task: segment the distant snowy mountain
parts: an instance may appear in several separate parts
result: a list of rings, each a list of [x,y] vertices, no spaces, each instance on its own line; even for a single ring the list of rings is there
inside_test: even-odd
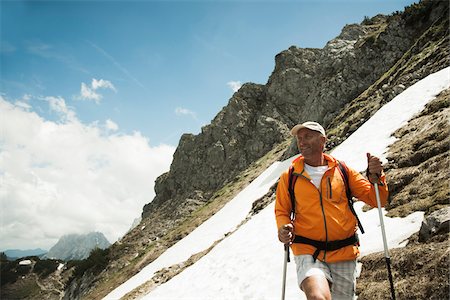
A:
[[[47,258],[55,259],[70,260],[79,260],[87,258],[92,250],[96,248],[104,249],[110,246],[110,243],[101,232],[93,232],[86,235],[74,234],[64,235],[49,251],[46,255]]]

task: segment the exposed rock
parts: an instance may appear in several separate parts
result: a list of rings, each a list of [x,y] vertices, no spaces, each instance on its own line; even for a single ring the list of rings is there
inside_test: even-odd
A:
[[[65,291],[64,300],[75,300],[84,299],[86,294],[89,292],[95,279],[94,275],[90,273],[86,273],[79,281],[72,281],[71,283]]]
[[[427,217],[425,219],[422,223],[419,233],[419,242],[423,242],[428,240],[435,235],[441,233],[448,233],[450,224],[450,206],[446,207],[434,212]]]
[[[398,59],[393,67],[379,78],[365,91],[345,106],[345,108],[337,114],[329,118],[330,122],[327,126],[329,137],[329,147],[332,148],[340,143],[351,134],[369,118],[383,105],[388,102],[397,95],[401,88],[410,86],[428,74],[436,72],[450,64],[449,32],[448,1],[423,1],[419,4],[413,5],[402,14],[396,14],[390,18],[387,27],[376,36],[369,36],[360,46],[362,51],[368,53],[370,59],[360,59],[357,63],[369,64],[377,59],[372,52],[381,51],[388,56],[404,46],[409,36],[415,36],[416,40],[410,48]],[[383,60],[378,62],[380,64],[384,64]],[[368,48],[368,43],[373,45]],[[382,55],[381,60],[385,59]]]
[[[187,134],[183,135],[177,148],[170,171],[158,178],[155,184],[156,198],[144,208],[143,217],[147,217],[165,202],[170,200],[173,213],[188,199],[201,201],[208,200],[216,189],[224,185],[253,162],[268,152],[275,146],[285,140],[288,135],[288,128],[283,122],[268,114],[271,110],[263,106],[268,104],[264,102],[266,90],[265,86],[247,83],[243,85],[231,98],[228,105],[214,119],[211,124],[202,128],[202,132],[198,135]]]

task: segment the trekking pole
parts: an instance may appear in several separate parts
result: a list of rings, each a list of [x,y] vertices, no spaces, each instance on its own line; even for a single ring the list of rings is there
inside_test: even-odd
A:
[[[284,300],[285,298],[286,279],[287,267],[288,258],[289,254],[289,244],[284,244],[284,252],[285,250],[284,257],[283,273],[282,290],[282,298],[280,299]]]
[[[378,209],[379,215],[382,234],[384,247],[384,251],[386,263],[387,264],[389,283],[390,281],[390,287],[392,300],[395,300],[395,292],[392,275],[391,270],[390,257],[387,243],[385,230],[383,218],[381,207],[381,203],[380,198],[378,187],[378,183],[375,183],[374,186],[375,190]]]

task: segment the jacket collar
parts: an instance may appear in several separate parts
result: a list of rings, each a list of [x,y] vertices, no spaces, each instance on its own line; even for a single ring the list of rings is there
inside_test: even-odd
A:
[[[300,174],[304,172],[304,157],[300,155],[299,157],[295,159],[292,163],[294,167],[294,173]],[[324,153],[324,157],[327,162],[329,170],[330,169],[336,167],[337,163],[337,160],[332,156],[328,154]]]

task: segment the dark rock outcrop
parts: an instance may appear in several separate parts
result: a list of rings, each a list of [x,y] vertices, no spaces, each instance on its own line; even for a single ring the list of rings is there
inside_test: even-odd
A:
[[[325,126],[331,124],[345,105],[350,102],[376,82],[413,48],[422,49],[416,42],[435,23],[447,18],[448,3],[437,1],[424,1],[409,12],[387,16],[379,15],[360,24],[347,25],[338,37],[332,40],[322,49],[304,49],[293,46],[277,55],[275,59],[275,68],[266,85],[246,83],[232,97],[227,106],[220,111],[211,124],[202,128],[202,132],[198,135],[186,134],[182,136],[178,146],[169,172],[159,177],[155,183],[156,198],[144,207],[142,217],[152,217],[159,209],[165,218],[176,219],[185,214],[183,208],[188,200],[196,204],[206,203],[217,189],[229,182],[241,171],[281,142],[289,138],[289,130],[295,123],[310,120],[322,122]],[[423,72],[407,78],[395,85],[388,85],[385,90],[394,93],[385,98],[379,91],[383,104],[410,84],[430,73]],[[355,125],[347,122],[348,126],[335,135],[341,136],[353,132],[348,129]],[[362,117],[356,124],[360,124],[366,118]],[[332,146],[339,142],[332,138]],[[442,32],[437,32],[438,37],[442,37]],[[296,152],[294,144],[290,150]],[[376,86],[382,88],[381,83]]]
[[[448,207],[443,208],[432,213],[427,217],[425,219],[422,223],[419,233],[419,242],[423,242],[428,240],[435,235],[443,232],[447,233],[450,232],[449,228],[450,224],[450,206],[446,206]]]

